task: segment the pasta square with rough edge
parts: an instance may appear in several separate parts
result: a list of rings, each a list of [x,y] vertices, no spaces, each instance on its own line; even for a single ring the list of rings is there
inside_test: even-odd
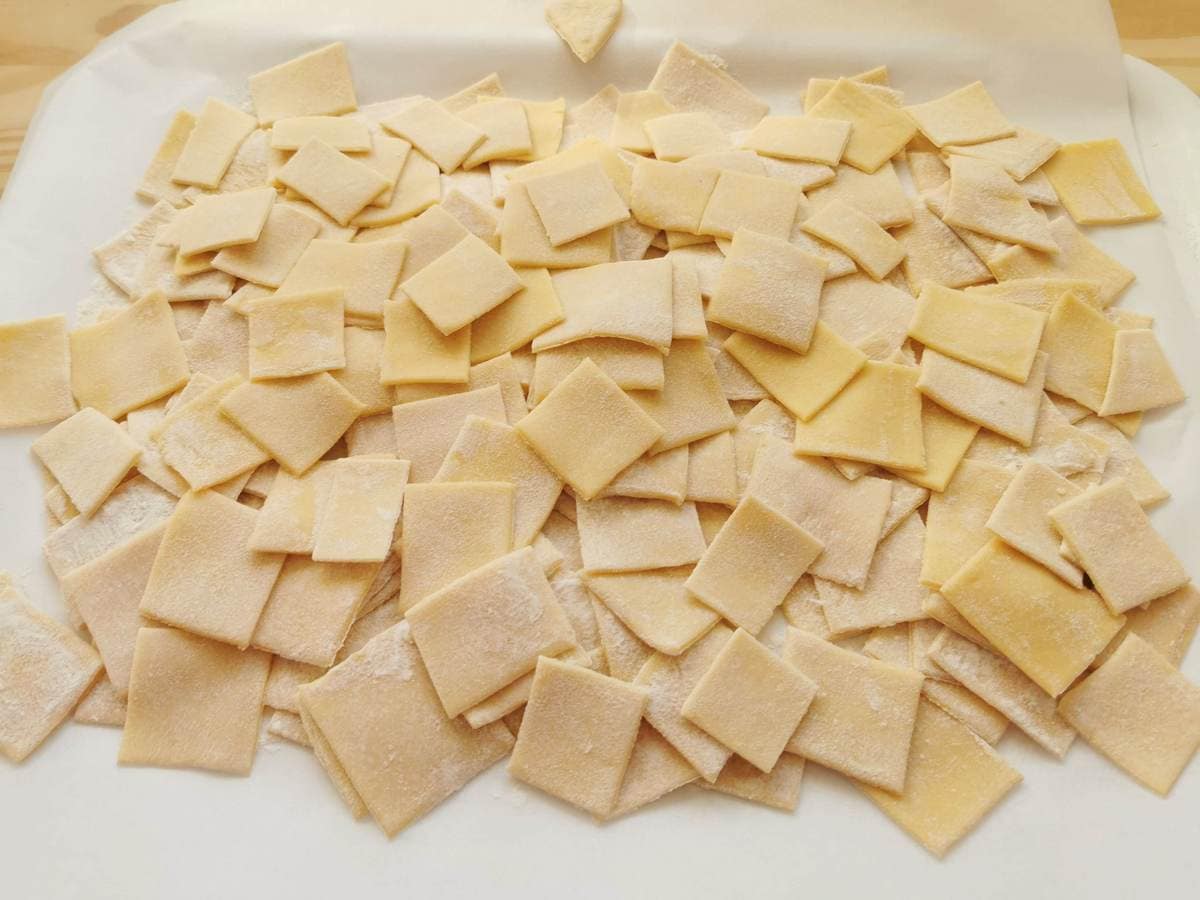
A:
[[[1074,559],[1087,573],[1097,591],[1114,614],[1120,614],[1178,589],[1189,581],[1188,574],[1165,540],[1155,531],[1147,515],[1123,479],[1118,478],[1070,498],[1048,510],[1049,520],[1063,537]]]
[[[660,453],[732,428],[736,425],[733,414],[726,400],[710,354],[704,340],[677,340],[672,344],[671,351],[664,361],[664,381],[662,390],[657,392],[639,391],[632,395],[637,404],[661,427],[663,433],[650,450],[654,453]]]
[[[730,622],[753,635],[760,631],[798,579],[822,551],[822,543],[792,520],[752,496],[747,496],[739,504],[704,552],[686,583],[687,590]],[[745,756],[736,746],[730,748]]]
[[[1067,692],[1059,701],[1059,712],[1094,747],[1144,785],[1162,795],[1166,795],[1200,746],[1200,690],[1149,644],[1136,635],[1129,635],[1102,666]]]
[[[244,307],[249,324],[250,377],[255,380],[286,378],[343,368],[346,364],[344,337],[344,306],[342,290],[326,290],[294,294],[278,294],[252,301]]]
[[[30,755],[66,718],[100,673],[102,666],[98,654],[73,631],[36,609],[11,582],[7,574],[0,572],[0,680],[4,685],[5,702],[0,707],[0,752],[13,762],[20,762]]]
[[[447,715],[454,717],[484,700],[536,667],[540,656],[553,656],[572,648],[576,638],[531,548],[523,548],[485,565],[452,582],[408,609],[406,615],[416,644]]]
[[[516,425],[517,430],[545,462],[584,499],[592,498],[621,471],[657,442],[664,430],[589,359],[585,359],[572,373],[555,387],[540,404]]]
[[[824,260],[807,253],[785,241],[740,228],[735,234],[715,291],[706,311],[708,319],[740,332],[750,334],[799,353],[807,353],[816,326],[819,300],[828,265]]]
[[[804,231],[833,245],[847,254],[869,275],[876,280],[881,280],[903,260],[905,253],[904,248],[869,216],[844,201],[835,199],[826,204],[802,223]]]
[[[908,774],[903,793],[898,794],[867,785],[858,785],[875,804],[932,854],[940,857],[974,828],[987,813],[1021,782],[1022,776],[969,728],[931,703],[922,701],[917,709]]]
[[[381,382],[386,385],[426,384],[466,384],[469,376],[472,327],[467,326],[450,335],[443,335],[407,296],[398,291],[396,299],[383,305],[383,319],[385,337],[380,372]]]
[[[325,371],[317,374],[257,383],[247,382],[237,386],[220,401],[218,410],[292,474],[301,474],[319,460],[342,436],[363,410],[363,405]],[[297,430],[294,426],[297,421],[306,422],[306,429]]]
[[[946,355],[1020,383],[1027,381],[1035,361],[1046,320],[1045,314],[1016,304],[979,297],[934,284],[926,284],[921,290],[909,332],[910,337]]]
[[[788,751],[819,763],[862,782],[896,793],[904,789],[911,745],[924,676],[910,669],[897,667],[861,655],[790,627],[780,657],[817,684],[817,693],[787,746]]]
[[[551,172],[528,179],[524,183],[530,199],[553,247],[558,247],[629,218],[629,209],[599,162],[590,160],[576,167]]]
[[[198,768],[238,775],[249,775],[257,746],[263,696],[270,664],[270,655],[256,650],[241,650],[172,628],[147,627],[139,630],[133,660],[126,721],[118,756],[120,764]]]
[[[827,118],[800,116],[767,116],[758,123],[742,141],[742,145],[766,156],[805,161],[835,166],[841,161],[843,153],[849,140],[852,126],[850,122]]]
[[[180,218],[178,251],[181,256],[190,256],[231,246],[254,243],[259,240],[277,195],[275,189],[268,186],[202,197]]]
[[[1051,696],[1059,696],[1103,649],[1124,624],[1124,617],[1111,614],[1098,595],[1089,590],[1071,587],[1048,570],[997,540],[990,540],[941,586],[941,594],[992,644]]]
[[[907,114],[872,95],[866,87],[846,79],[839,79],[833,87],[810,108],[806,108],[806,114],[812,117],[848,121],[852,126],[850,135],[841,160],[865,172],[873,172],[902,150],[917,132],[917,126]]]
[[[77,407],[71,391],[71,359],[65,316],[57,315],[24,321],[0,324],[0,428],[22,427],[62,420],[73,414]]]
[[[130,411],[174,392],[187,381],[189,373],[187,358],[177,332],[169,304],[161,294],[151,293],[103,321],[75,329],[68,334],[71,360],[71,388],[80,405],[94,407],[110,418],[118,419]],[[138,365],[129,365],[128,360],[138,359]]]
[[[554,507],[562,489],[562,481],[519,436],[515,429],[503,423],[468,414],[435,476],[434,482],[509,482],[515,488],[512,545],[518,548],[531,544],[542,528]]]
[[[718,614],[691,596],[684,586],[692,567],[684,567],[625,573],[589,574],[585,578],[588,589],[632,631],[643,641],[661,653],[674,656],[684,652],[710,630],[719,619]]]
[[[401,288],[443,335],[451,335],[498,306],[522,288],[522,283],[512,268],[503,258],[477,237],[469,234],[453,247],[414,275],[401,283]]]
[[[408,141],[424,155],[435,162],[443,172],[449,173],[458,168],[487,137],[484,131],[471,124],[430,99],[421,97],[380,122],[383,127]]]
[[[419,483],[433,480],[468,417],[472,415],[499,422],[506,422],[506,413],[500,385],[492,385],[487,387],[447,396],[433,397],[395,406],[392,413],[397,458],[410,460],[410,482]]]
[[[1161,212],[1133,167],[1119,140],[1110,139],[1063,144],[1046,162],[1043,169],[1060,201],[1075,222],[1088,225],[1105,224],[1121,224],[1157,218]]]
[[[339,41],[302,55],[250,76],[249,87],[252,101],[260,124],[265,126],[285,117],[304,115],[338,115],[356,109],[357,103],[344,43]]]
[[[300,258],[307,246],[321,232],[321,223],[313,217],[291,206],[275,204],[270,210],[257,240],[250,244],[223,247],[211,261],[214,268],[249,282],[273,288],[279,287]]]
[[[552,283],[563,311],[563,321],[538,335],[532,340],[532,349],[536,353],[576,341],[597,338],[618,338],[646,344],[665,354],[671,348],[673,333],[673,265],[664,259],[608,263],[552,275]]]
[[[472,323],[470,360],[474,364],[511,352],[527,345],[540,334],[563,321],[564,313],[548,270],[544,268],[518,268],[514,270],[522,285],[518,291],[499,305]]]
[[[926,464],[921,424],[921,401],[916,386],[920,370],[913,367],[868,360],[856,376],[823,408],[808,422],[797,421],[794,447],[798,454],[830,456],[898,468],[921,469]]]
[[[682,708],[684,718],[701,728],[764,773],[772,770],[817,692],[817,685],[802,673],[776,656],[740,627],[723,647],[689,695]]]
[[[643,711],[647,702],[647,690],[579,667],[545,657],[538,660],[529,700],[508,768],[510,775],[597,816],[607,816],[615,805],[634,748]]]
[[[387,178],[369,166],[337,150],[318,139],[310,139],[276,173],[276,180],[316,206],[344,228],[379,195],[393,185]]]
[[[651,89],[660,91],[677,109],[684,112],[699,111],[708,112],[722,129],[730,131],[752,128],[768,111],[768,105],[756,96],[711,59],[676,40],[664,55],[650,83]]]
[[[65,574],[60,580],[64,597],[79,613],[103,661],[107,677],[115,693],[122,698],[127,694],[137,630],[146,623],[140,614],[139,605],[166,527],[159,524],[142,532],[91,561]]]
[[[391,551],[409,473],[410,464],[403,460],[363,458],[348,458],[333,462],[329,493],[316,530],[312,557],[315,561],[334,562],[383,562]]]
[[[589,574],[636,571],[677,567],[697,562],[704,552],[705,545],[694,503],[677,505],[664,501],[616,497],[585,500],[581,496],[577,503],[578,524],[584,568]]]
[[[80,514],[90,517],[138,462],[142,450],[120,426],[93,408],[84,408],[39,437],[32,445],[32,451],[56,480]]]
[[[321,678],[300,688],[300,709],[316,748],[323,743],[333,761],[320,760],[335,783],[339,773],[360,804],[365,805],[387,836],[392,836],[440,803],[506,755],[514,745],[510,732],[499,722],[475,730],[459,719],[447,719],[406,625],[402,622],[385,630]],[[394,752],[380,756],[379,747],[394,747]]]
[[[904,111],[915,121],[922,133],[938,148],[948,145],[971,145],[1013,136],[1016,132],[1016,127],[1006,119],[995,104],[982,82],[977,81],[934,100],[905,107]]]
[[[251,550],[248,544],[256,523],[257,512],[210,490],[186,494],[169,519],[140,606],[141,613],[157,621],[242,648],[247,647],[259,618],[285,559],[282,555]],[[197,571],[195,561],[199,558],[209,562],[204,571]]]
[[[449,482],[430,484],[412,484],[405,490],[404,515],[400,537],[400,555],[406,562],[402,568],[397,602],[401,610],[406,611],[452,582],[509,553],[513,547],[514,485],[504,482]]]
[[[781,239],[787,239],[803,200],[803,193],[797,185],[777,179],[722,169],[704,208],[697,233],[730,239],[739,228],[744,228]]]

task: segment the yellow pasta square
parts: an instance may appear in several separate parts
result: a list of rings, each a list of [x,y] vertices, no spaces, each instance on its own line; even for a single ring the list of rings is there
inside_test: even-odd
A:
[[[459,167],[477,147],[486,140],[486,133],[425,96],[403,107],[399,112],[382,120],[383,127],[407,140],[423,154],[438,164],[443,172],[450,173]]]
[[[1052,697],[1061,694],[1122,627],[1125,618],[1111,614],[1097,595],[1089,590],[1071,587],[1056,577],[1053,573],[997,540],[989,541],[940,588],[943,596],[997,648]]]
[[[130,686],[127,717],[117,761],[123,764],[197,768],[239,775],[248,775],[256,752],[263,697],[271,656],[256,650],[240,650],[171,628],[143,628],[138,632]]]
[[[501,387],[495,384],[487,387],[446,396],[438,396],[399,405],[393,408],[394,444],[397,457],[411,462],[410,481],[417,483],[433,480],[468,416],[477,416],[499,422],[507,421]]]
[[[694,234],[698,232],[703,214],[717,182],[720,170],[696,165],[688,166],[655,160],[641,159],[634,164],[632,180],[631,210],[637,221],[645,225],[670,231]]]
[[[496,307],[522,288],[522,283],[514,271],[503,258],[477,237],[468,235],[452,248],[401,284],[402,289],[443,335],[450,335]]]
[[[540,656],[553,656],[572,648],[576,638],[531,548],[523,548],[485,565],[443,587],[406,611],[406,620],[447,715],[453,717],[478,704],[534,668]]]
[[[522,285],[518,291],[499,305],[472,323],[470,357],[472,364],[482,362],[524,347],[541,333],[563,321],[564,314],[548,270],[544,268],[520,268],[514,270]]]
[[[511,182],[507,190],[500,221],[500,253],[512,266],[557,269],[579,268],[611,262],[613,253],[613,229],[603,228],[562,245],[554,246],[550,240],[524,183]]]
[[[392,185],[389,180],[374,169],[333,148],[319,139],[310,139],[276,173],[276,180],[316,206],[340,225],[344,227],[374,199]]]
[[[1017,130],[998,109],[982,82],[977,81],[932,101],[905,107],[904,111],[913,119],[926,137],[939,148],[948,144],[971,145],[1013,136]]]
[[[412,484],[406,490],[403,525],[401,532],[400,551],[405,563],[401,570],[400,586],[397,601],[401,610],[406,611],[452,582],[509,553],[512,549],[512,531],[515,491],[513,485],[502,482],[458,482],[433,484]]]
[[[69,333],[72,391],[81,406],[93,406],[110,418],[118,419],[130,411],[154,401],[180,388],[188,379],[189,367],[182,343],[179,338],[169,304],[161,294],[151,293],[103,321],[76,329]]]
[[[192,185],[212,190],[217,188],[234,158],[239,146],[256,127],[253,117],[215,98],[209,98],[185,140],[171,172],[171,180],[179,184]]]
[[[593,497],[621,471],[657,442],[664,430],[590,360],[585,360],[569,376],[557,385],[541,403],[516,425],[517,430],[551,468],[585,499]]]
[[[249,323],[250,377],[256,380],[293,377],[344,368],[345,363],[343,295],[340,289],[288,295],[281,294],[252,301],[244,307]]]
[[[629,209],[599,162],[590,160],[576,167],[551,172],[528,179],[524,182],[531,202],[535,208],[552,246],[557,247],[629,218]]]
[[[282,118],[303,115],[338,115],[355,109],[357,105],[345,45],[341,42],[335,42],[250,76],[249,87],[252,101],[260,124],[269,125]]]
[[[300,689],[300,710],[318,757],[345,797],[347,792],[359,808],[368,809],[386,834],[392,836],[451,795],[506,755],[514,745],[511,735],[500,722],[474,729],[460,719],[450,719],[445,715],[405,623],[399,623],[382,632],[324,676]],[[379,747],[394,748],[382,756]]]
[[[719,652],[708,670],[692,690],[682,708],[684,718],[701,728],[764,773],[772,770],[817,692],[817,685],[800,671],[777,657],[740,627]]]
[[[833,199],[804,221],[801,227],[804,231],[833,245],[848,255],[869,275],[876,280],[881,280],[903,260],[905,253],[903,246],[869,216],[842,200]]]
[[[921,702],[917,711],[907,777],[902,794],[863,784],[858,785],[876,805],[930,852],[940,857],[974,828],[988,811],[1022,780],[1022,776],[965,725],[927,701]]]
[[[797,421],[794,447],[799,454],[830,456],[899,468],[920,469],[926,464],[921,424],[921,399],[916,387],[919,369],[890,363],[867,361],[854,379],[808,422]]]
[[[1160,211],[1133,167],[1121,143],[1113,138],[1101,140],[1064,144],[1046,163],[1043,169],[1060,201],[1074,220],[1080,224],[1120,224],[1158,218]]]
[[[645,689],[578,667],[545,657],[538,660],[529,701],[508,769],[512,776],[598,816],[608,816],[615,804],[633,751],[647,697]]]
[[[321,232],[321,222],[291,206],[276,203],[271,208],[257,240],[252,243],[223,247],[212,260],[212,266],[221,271],[247,281],[268,287],[278,287],[298,261],[308,245]]]
[[[80,513],[90,517],[136,463],[141,454],[140,448],[121,427],[94,409],[88,408],[79,411],[38,438],[32,445],[33,452],[56,480]]]
[[[678,505],[664,501],[611,497],[577,502],[578,525],[584,569],[590,573],[623,572],[667,568],[691,564],[700,559],[705,547],[695,507],[689,503]]]
[[[56,421],[66,418],[76,411],[76,406],[71,390],[71,365],[65,315],[56,315],[20,322],[0,324],[0,428],[20,427]]]
[[[743,228],[782,239],[789,237],[804,195],[797,185],[777,179],[722,169],[705,207],[696,233],[730,239],[738,229]]]
[[[1149,644],[1136,635],[1129,635],[1101,667],[1066,693],[1059,702],[1059,712],[1093,746],[1145,786],[1166,796],[1200,745],[1200,690]]]
[[[259,239],[277,195],[272,187],[259,187],[245,190],[202,197],[180,219],[178,235],[178,251],[184,257],[230,246],[254,243]]]
[[[318,239],[311,241],[278,289],[281,296],[317,291],[342,290],[346,316],[375,323],[381,318],[386,302],[391,296],[406,260],[406,243],[400,240],[374,241],[367,243],[350,243],[343,241]]]
[[[586,575],[587,588],[632,631],[643,641],[660,652],[674,656],[685,651],[711,629],[719,618],[717,613],[690,595],[685,585],[692,570],[687,566],[648,571]]]
[[[363,410],[363,405],[326,372],[259,383],[244,383],[236,387],[221,400],[218,410],[292,474],[301,474],[321,458],[342,436]],[[306,423],[302,430],[295,427],[297,421]]]
[[[853,126],[842,157],[843,161],[866,172],[873,172],[898,153],[915,135],[917,126],[907,114],[874,96],[866,87],[843,77],[819,100],[805,111],[811,117],[848,121]]]
[[[157,621],[242,648],[247,646],[285,558],[281,555],[250,550],[249,542],[257,517],[255,510],[210,490],[187,494],[178,504],[168,523],[140,607],[143,614]],[[207,561],[202,568],[196,566],[199,559]]]
[[[801,116],[767,116],[758,123],[743,141],[742,145],[766,156],[819,163],[835,167],[840,161],[849,140],[852,126],[850,122],[829,118]]]
[[[469,325],[450,335],[443,335],[407,296],[399,292],[395,300],[385,304],[383,310],[385,338],[380,373],[382,384],[389,385],[424,384],[465,384],[468,379],[472,330]]]
[[[737,626],[753,634],[760,631],[798,579],[822,550],[821,542],[784,515],[770,508],[752,496],[747,496],[737,507],[705,551],[686,583],[688,591]],[[746,756],[736,747],[731,747],[741,755]]]
[[[337,562],[383,562],[391,550],[410,468],[408,461],[368,458],[335,460],[327,501],[315,534],[313,557],[314,561]]]
[[[787,745],[787,750],[861,781],[895,793],[903,790],[923,677],[913,670],[893,666],[850,651],[793,628],[788,630],[781,657],[817,684],[817,694]]]

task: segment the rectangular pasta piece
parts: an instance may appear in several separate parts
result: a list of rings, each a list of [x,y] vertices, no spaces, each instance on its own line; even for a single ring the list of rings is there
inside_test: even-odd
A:
[[[0,428],[22,427],[62,420],[74,413],[77,407],[71,389],[71,364],[65,316],[55,315],[26,321],[0,324],[0,355],[6,362],[0,369]]]
[[[253,117],[215,98],[209,98],[184,142],[171,173],[171,179],[174,183],[216,189],[231,163],[240,144],[255,128],[256,123]]]
[[[250,94],[259,123],[265,126],[283,118],[305,115],[339,115],[356,109],[357,104],[344,43],[338,41],[250,76],[249,81]]]

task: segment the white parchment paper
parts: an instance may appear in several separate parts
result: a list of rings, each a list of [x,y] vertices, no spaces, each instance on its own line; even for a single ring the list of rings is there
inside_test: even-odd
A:
[[[1061,765],[1012,732],[999,747],[1027,780],[942,864],[925,854],[845,781],[810,764],[798,812],[789,816],[716,795],[686,790],[628,819],[602,827],[551,799],[511,782],[499,766],[390,843],[370,822],[353,823],[311,757],[290,745],[263,748],[250,780],[115,766],[117,731],[69,725],[21,768],[0,765],[0,895],[15,897],[413,896],[728,897],[1052,897],[1185,896],[1199,883],[1200,766],[1192,766],[1165,802],[1139,787],[1079,742]],[[643,87],[673,38],[725,57],[732,73],[781,112],[797,111],[808,77],[845,75],[886,62],[910,103],[929,99],[979,77],[1011,119],[1065,140],[1117,136],[1136,157],[1124,75],[1111,14],[1104,0],[791,0],[630,0],[614,39],[591,66],[581,67],[544,24],[539,0],[434,0],[361,3],[243,1],[176,4],[158,9],[108,40],[47,91],[0,206],[0,321],[73,310],[95,277],[87,252],[139,215],[133,189],[176,107],[198,108],[209,94],[245,103],[247,75],[334,39],[347,41],[361,104],[417,92],[441,97],[495,69],[512,95],[579,102],[610,81],[625,89]],[[1197,131],[1180,130],[1182,94],[1149,114],[1172,143],[1146,153],[1174,178],[1150,177],[1150,185],[1167,214],[1161,222],[1089,231],[1089,236],[1139,275],[1121,304],[1156,316],[1157,330],[1193,399],[1200,396],[1200,346],[1196,312],[1195,260],[1173,259],[1198,244],[1188,232],[1187,152],[1195,153]],[[1195,399],[1187,407],[1150,415],[1136,446],[1175,497],[1152,515],[1193,573],[1200,573],[1200,413]],[[42,486],[27,449],[35,430],[0,434],[0,563],[43,607],[56,609],[52,579],[41,560]],[[1200,653],[1184,669],[1200,678]]]

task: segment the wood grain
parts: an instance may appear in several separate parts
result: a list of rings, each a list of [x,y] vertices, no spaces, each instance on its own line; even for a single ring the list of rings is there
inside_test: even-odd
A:
[[[9,176],[27,127],[46,84],[89,52],[103,38],[168,0],[133,3],[120,0],[0,0],[0,194]],[[1111,0],[1124,51],[1162,67],[1200,93],[1200,0]]]

